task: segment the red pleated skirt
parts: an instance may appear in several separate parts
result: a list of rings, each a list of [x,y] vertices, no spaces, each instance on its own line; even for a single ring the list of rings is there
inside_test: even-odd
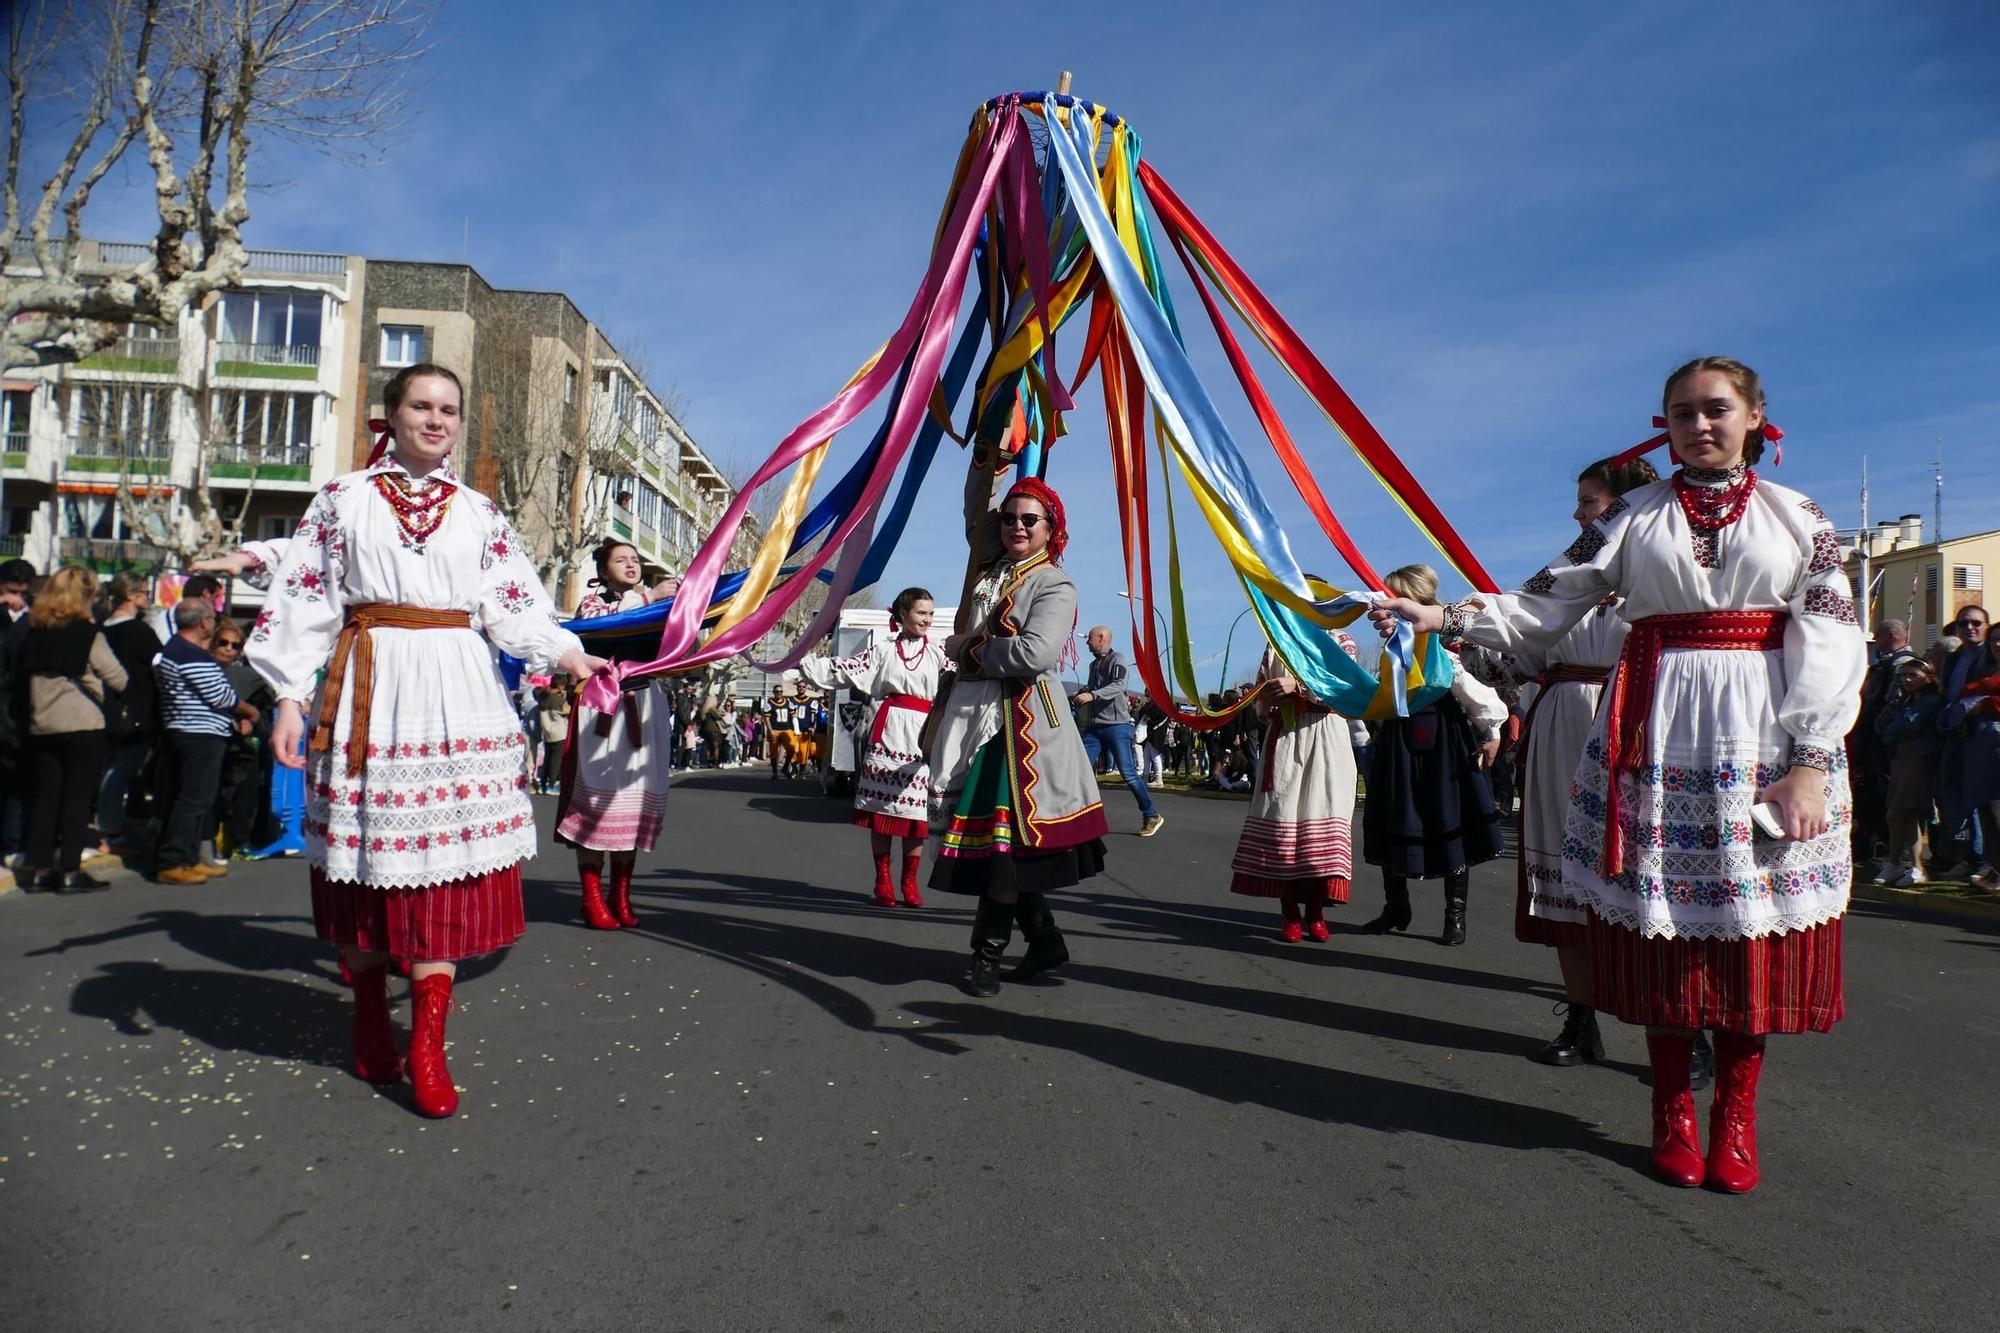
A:
[[[1346,876],[1315,876],[1279,879],[1238,871],[1233,874],[1230,887],[1232,893],[1265,898],[1290,898],[1294,901],[1303,901],[1316,891],[1324,891],[1327,901],[1337,905],[1349,902],[1351,879]]]
[[[315,928],[319,938],[365,951],[383,952],[407,963],[457,961],[510,947],[526,931],[519,864],[507,868],[421,888],[379,889],[349,881],[327,881],[318,867],[311,870],[311,888]]]
[[[850,819],[854,825],[868,829],[871,833],[897,838],[923,840],[929,838],[928,820],[896,816],[877,812],[854,809]]]
[[[1826,1032],[1844,1016],[1842,920],[1837,918],[1813,928],[1755,939],[1644,939],[1634,930],[1607,924],[1592,914],[1587,929],[1595,974],[1593,1005],[1632,1024],[1680,1028],[1717,1029],[1748,1034]]]

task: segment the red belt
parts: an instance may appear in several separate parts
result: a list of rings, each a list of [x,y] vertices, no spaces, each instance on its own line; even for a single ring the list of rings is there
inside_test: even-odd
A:
[[[1661,657],[1666,648],[1712,651],[1772,651],[1782,649],[1788,616],[1784,611],[1715,611],[1651,616],[1634,621],[1623,646],[1607,706],[1607,782],[1604,851],[1606,879],[1623,870],[1623,842],[1619,822],[1619,773],[1644,767],[1649,761],[1648,729]]]
[[[870,745],[879,743],[884,731],[890,710],[900,708],[927,715],[932,710],[932,701],[925,697],[906,694],[889,694],[884,697],[872,724],[869,740]]]
[[[611,734],[616,718],[621,714],[625,720],[628,740],[635,750],[644,748],[644,729],[640,713],[640,703],[637,691],[622,691],[622,698],[617,712],[600,712],[594,725],[595,734],[602,739]]]
[[[349,778],[362,774],[369,747],[369,728],[374,680],[372,630],[376,628],[429,629],[468,629],[471,623],[469,612],[395,604],[370,603],[349,606],[329,663],[322,691],[321,704],[308,748],[317,753],[330,750],[344,683],[351,659],[354,679],[349,740],[347,746],[346,771]]]
[[[1538,686],[1538,692],[1522,721],[1521,733],[1524,741],[1531,728],[1535,716],[1552,686],[1563,683],[1605,684],[1609,677],[1611,668],[1571,664],[1561,664],[1533,678],[1533,682]]]

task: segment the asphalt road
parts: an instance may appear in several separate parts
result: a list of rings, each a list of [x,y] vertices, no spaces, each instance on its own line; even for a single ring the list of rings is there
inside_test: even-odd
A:
[[[464,1108],[450,1123],[417,1118],[404,1088],[380,1095],[345,1072],[347,1003],[328,948],[313,941],[301,864],[249,865],[198,891],[122,879],[106,895],[0,897],[0,1327],[27,1329],[1599,1329],[1966,1329],[1993,1319],[2000,933],[1905,919],[1863,902],[1849,919],[1849,1019],[1831,1036],[1774,1040],[1762,1105],[1763,1188],[1742,1199],[1666,1188],[1648,1176],[1643,1042],[1613,1023],[1611,1066],[1553,1071],[1527,1058],[1555,1029],[1552,957],[1511,939],[1511,860],[1475,875],[1469,946],[1352,933],[1380,900],[1368,871],[1327,946],[1280,944],[1269,907],[1225,892],[1241,804],[1162,796],[1163,833],[1140,841],[1129,797],[1111,791],[1110,874],[1057,904],[1077,962],[1060,979],[976,1002],[958,991],[970,914],[958,899],[884,913],[868,903],[865,840],[838,805],[744,769],[678,786],[662,851],[641,861],[638,930],[600,935],[578,926],[567,854],[551,847],[529,867],[526,940],[463,973],[450,1053]],[[1417,885],[1418,929],[1436,930],[1437,885]]]

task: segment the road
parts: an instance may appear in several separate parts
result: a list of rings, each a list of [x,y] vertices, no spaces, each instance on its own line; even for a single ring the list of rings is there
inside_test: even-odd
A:
[[[1476,872],[1468,947],[1354,933],[1380,900],[1367,870],[1327,946],[1281,944],[1270,907],[1225,892],[1241,804],[1163,795],[1164,832],[1142,841],[1129,797],[1111,789],[1110,874],[1057,903],[1076,961],[1056,979],[974,1001],[959,991],[970,911],[942,895],[921,911],[872,907],[864,840],[836,803],[746,768],[678,784],[662,849],[639,866],[639,929],[603,935],[578,926],[568,854],[549,845],[527,871],[528,936],[514,950],[465,969],[450,1033],[462,1114],[433,1123],[345,1072],[347,1004],[328,948],[313,940],[302,864],[251,864],[202,889],[157,888],[127,876],[105,895],[0,897],[0,1326],[9,1329],[1299,1330],[1348,1329],[1963,1329],[1993,1317],[1988,1255],[2000,1230],[1993,1120],[2000,934],[1857,903],[1848,930],[1849,1018],[1832,1036],[1774,1040],[1762,1105],[1763,1188],[1742,1199],[1666,1188],[1648,1176],[1643,1043],[1634,1030],[1610,1024],[1611,1065],[1555,1071],[1527,1058],[1556,1028],[1553,957],[1511,939],[1511,860]],[[1419,930],[1435,931],[1442,907],[1437,885],[1415,885]]]

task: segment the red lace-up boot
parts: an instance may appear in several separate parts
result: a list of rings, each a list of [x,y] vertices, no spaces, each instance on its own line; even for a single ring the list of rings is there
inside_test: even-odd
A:
[[[1760,1177],[1756,1138],[1756,1097],[1765,1050],[1765,1038],[1718,1030],[1713,1038],[1717,1062],[1716,1085],[1710,1120],[1710,1147],[1707,1165],[1707,1183],[1716,1190],[1734,1194],[1747,1193],[1758,1185]]]
[[[580,916],[589,926],[598,930],[614,930],[619,928],[620,923],[607,906],[603,896],[603,865],[579,866],[579,875],[582,892]]]
[[[403,1063],[397,1049],[389,1013],[386,989],[387,968],[385,964],[363,972],[350,972],[355,1004],[351,1022],[351,1035],[354,1072],[364,1081],[383,1085],[399,1083],[403,1076]]]
[[[917,908],[924,906],[919,886],[919,875],[922,858],[921,850],[905,852],[902,864],[901,889],[903,901],[908,907]]]
[[[1689,1065],[1692,1049],[1691,1034],[1660,1035],[1649,1033],[1646,1039],[1652,1071],[1652,1106],[1653,1114],[1652,1163],[1657,1176],[1668,1184],[1690,1188],[1703,1184],[1705,1167],[1700,1148],[1694,1100],[1689,1084]]]
[[[630,893],[635,861],[614,860],[610,861],[611,888],[610,911],[620,927],[634,927],[638,922],[631,906]]]
[[[447,1016],[451,1007],[453,977],[439,973],[416,979],[412,982],[413,1022],[408,1067],[418,1111],[429,1118],[447,1118],[456,1113],[459,1097],[445,1062],[444,1043]]]
[[[893,907],[896,902],[890,855],[887,851],[873,854],[874,872],[873,898],[876,905],[886,907]]]

